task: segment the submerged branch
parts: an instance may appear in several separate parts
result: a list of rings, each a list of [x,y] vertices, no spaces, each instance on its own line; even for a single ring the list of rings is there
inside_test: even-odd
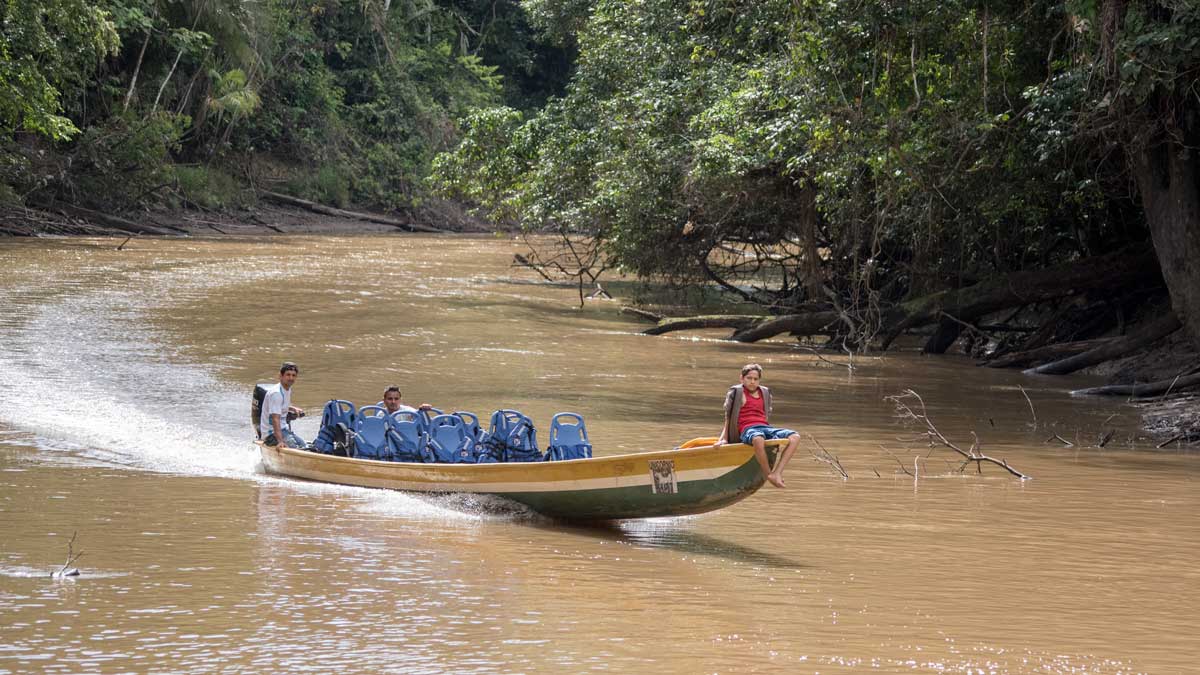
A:
[[[77,568],[72,567],[77,560],[82,557],[83,552],[75,553],[73,547],[77,537],[77,531],[74,531],[68,543],[67,559],[59,569],[51,574],[52,577],[59,578],[73,576],[78,576],[80,573]]]
[[[815,452],[810,448],[810,453],[815,459],[828,465],[845,480],[850,478],[848,473],[841,463],[838,457],[829,452],[812,434],[808,434],[809,439],[817,448],[820,452]]]
[[[913,389],[907,389],[901,394],[884,397],[894,404],[897,417],[902,420],[925,425],[926,435],[931,445],[940,445],[956,452],[964,458],[960,471],[972,462],[976,465],[977,470],[981,470],[982,463],[990,463],[1002,467],[1011,474],[1024,480],[1031,478],[1009,465],[1006,460],[992,458],[980,452],[978,437],[973,433],[973,444],[969,450],[965,450],[950,440],[934,425],[929,417],[923,399]],[[914,399],[917,407],[909,404]]]

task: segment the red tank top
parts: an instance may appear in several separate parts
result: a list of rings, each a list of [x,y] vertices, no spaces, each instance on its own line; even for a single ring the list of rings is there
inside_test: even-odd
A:
[[[759,425],[768,425],[767,418],[764,407],[764,400],[761,389],[757,391],[758,397],[754,399],[743,386],[744,402],[739,412],[737,423],[738,431],[739,435],[745,429],[750,426]]]

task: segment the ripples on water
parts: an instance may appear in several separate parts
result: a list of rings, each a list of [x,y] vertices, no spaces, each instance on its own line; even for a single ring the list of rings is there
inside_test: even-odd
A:
[[[861,359],[854,375],[782,344],[732,345],[711,332],[646,339],[608,303],[577,309],[575,291],[509,278],[513,242],[488,238],[296,237],[262,241],[144,240],[120,253],[111,241],[0,242],[0,673],[15,672],[789,672],[1181,672],[1200,659],[1191,627],[1200,624],[1200,529],[1194,456],[1140,450],[1131,417],[1119,404],[1067,399],[1071,380],[1037,380],[905,355]],[[776,420],[799,426],[840,455],[853,479],[841,482],[802,451],[789,471],[790,491],[764,491],[732,509],[702,516],[587,527],[558,524],[499,500],[460,496],[426,497],[264,477],[247,442],[249,385],[270,376],[285,357],[302,363],[295,401],[315,412],[329,395],[374,403],[385,383],[400,382],[406,399],[487,412],[499,406],[523,408],[539,421],[564,408],[584,412],[600,453],[657,449],[719,430],[720,395],[744,361],[764,361],[777,398]],[[925,461],[934,475],[915,482],[878,449],[884,443],[907,461],[928,449],[907,447],[882,397],[911,386],[922,391],[942,429],[957,439],[977,430],[986,446],[1036,477],[1025,485],[998,473],[948,477],[937,454]],[[1120,432],[1113,447],[1063,449],[1043,441],[1053,432],[1084,440],[1110,426]],[[52,581],[75,531],[83,577]],[[1035,428],[1018,384],[1030,393],[1040,421]],[[306,438],[315,432],[315,415],[297,425]]]

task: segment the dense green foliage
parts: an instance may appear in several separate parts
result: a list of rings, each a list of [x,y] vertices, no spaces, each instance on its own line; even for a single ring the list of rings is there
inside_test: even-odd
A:
[[[13,0],[0,8],[0,182],[11,200],[18,193],[34,203],[63,199],[111,209],[165,199],[220,206],[241,201],[230,197],[229,182],[289,182],[293,188],[333,203],[355,202],[387,207],[415,206],[425,198],[421,184],[433,156],[458,142],[457,119],[476,108],[504,103],[518,107],[536,106],[561,89],[569,69],[568,50],[538,40],[516,1],[445,0],[267,0],[259,4],[225,0],[106,0],[87,4],[72,0]]]
[[[226,0],[11,0],[0,9],[0,199],[44,203],[60,199],[101,207],[133,207],[156,201],[219,208],[248,203],[254,186],[280,187],[330,204],[414,209],[436,195],[466,200],[496,221],[564,234],[563,247],[535,260],[584,283],[612,266],[646,277],[711,282],[774,311],[831,306],[861,322],[864,336],[882,306],[922,293],[1105,251],[1153,235],[1176,310],[1200,336],[1200,295],[1180,294],[1187,260],[1200,252],[1190,204],[1200,204],[1200,96],[1200,4],[1193,0],[1078,0],[861,2],[857,0],[265,0],[259,4]]]
[[[638,274],[713,279],[763,304],[791,309],[815,302],[862,309],[911,295],[1073,257],[1100,253],[1146,236],[1146,219],[1130,186],[1126,131],[1156,128],[1159,115],[1136,103],[1116,115],[1117,103],[1167,86],[1195,114],[1199,37],[1195,2],[1117,3],[1034,1],[1005,4],[978,0],[863,3],[849,0],[715,0],[573,3],[527,2],[558,39],[568,36],[580,47],[577,69],[564,97],[529,116],[508,108],[479,111],[466,121],[466,138],[455,152],[438,159],[435,181],[446,193],[472,200],[493,216],[583,237],[604,249],[610,261]],[[1115,80],[1095,76],[1106,55],[1115,61]]]

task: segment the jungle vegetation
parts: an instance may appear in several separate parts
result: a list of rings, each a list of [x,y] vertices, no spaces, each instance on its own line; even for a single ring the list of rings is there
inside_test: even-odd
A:
[[[646,0],[532,3],[534,21],[576,41],[579,53],[566,93],[533,113],[503,106],[479,110],[465,120],[462,144],[436,161],[433,180],[447,192],[472,201],[496,219],[561,232],[573,245],[547,253],[541,262],[582,279],[604,265],[659,278],[716,284],[775,315],[770,321],[742,316],[700,317],[662,323],[651,331],[727,325],[736,339],[753,340],[781,333],[824,334],[850,345],[887,344],[906,329],[933,325],[924,349],[939,353],[990,316],[998,332],[1023,324],[1038,330],[1007,334],[1000,349],[1026,351],[1055,342],[1079,342],[1079,352],[1096,347],[1086,341],[1145,311],[1164,282],[1170,297],[1147,318],[1161,317],[1154,339],[1184,326],[1193,341],[1200,340],[1200,265],[1188,264],[1200,254],[1200,3],[1188,0],[1135,3],[1121,0],[864,2],[857,0]]]
[[[1179,329],[1200,342],[1200,247],[1200,4],[1194,0],[937,0],[493,0],[178,0],[10,0],[0,10],[0,199],[34,205],[65,201],[118,210],[162,202],[222,206],[265,184],[329,204],[412,211],[436,198],[459,200],[498,224],[561,235],[559,246],[534,252],[530,265],[591,284],[609,269],[670,283],[715,285],[756,308],[754,317],[725,316],[657,328],[728,324],[740,340],[785,333],[826,335],[843,345],[887,344],[907,329],[931,326],[925,349],[939,353],[966,333],[1013,328],[1001,350],[1025,352],[1059,342],[1084,344],[1150,307],[1160,336]]]
[[[570,51],[538,37],[515,1],[451,0],[99,0],[13,0],[0,5],[0,200],[36,205],[66,202],[98,209],[123,210],[146,205],[192,203],[207,207],[234,206],[253,199],[252,186],[280,187],[333,205],[362,204],[384,209],[417,208],[430,194],[422,185],[434,155],[458,144],[458,119],[481,107],[503,105],[530,110],[563,90],[571,63]]]

